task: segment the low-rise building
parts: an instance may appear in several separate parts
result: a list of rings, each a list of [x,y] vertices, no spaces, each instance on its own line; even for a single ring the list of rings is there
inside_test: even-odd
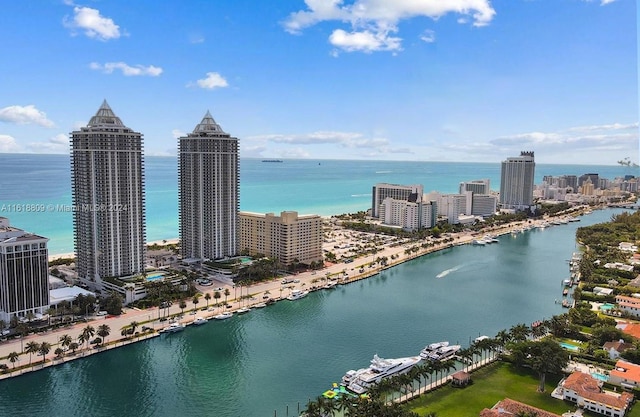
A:
[[[621,295],[617,295],[615,299],[619,309],[629,314],[630,315],[640,317],[640,298],[625,296]]]
[[[246,212],[239,212],[239,230],[240,250],[251,255],[262,254],[271,258],[278,258],[283,265],[291,265],[295,263],[309,264],[313,262],[322,262],[323,258],[322,247],[323,236],[322,225],[322,218],[318,215],[299,215],[294,211],[283,211],[278,217],[272,213],[263,214]]]
[[[574,372],[560,382],[559,387],[563,400],[574,402],[579,406],[589,411],[611,417],[623,417],[627,410],[633,399],[633,395],[626,392],[620,393],[608,392],[604,392],[601,387],[601,382],[597,380],[590,375],[582,372]]]
[[[603,349],[608,353],[610,359],[615,359],[619,358],[621,353],[633,347],[633,343],[628,343],[621,339],[622,340],[607,342],[603,345]]]
[[[640,366],[635,364],[630,363],[623,360],[618,360],[614,369],[610,371],[609,379],[609,383],[620,386],[624,388],[631,389],[638,388],[640,385]]]

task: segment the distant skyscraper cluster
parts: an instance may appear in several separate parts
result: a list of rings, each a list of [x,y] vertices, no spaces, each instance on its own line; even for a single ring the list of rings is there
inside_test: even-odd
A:
[[[84,284],[101,290],[103,278],[129,276],[144,272],[145,260],[145,219],[144,176],[142,134],[127,127],[114,113],[105,100],[87,126],[71,133],[71,161],[75,248],[78,277]]]
[[[181,249],[183,258],[202,260],[223,258],[235,255],[238,251],[239,170],[238,149],[238,139],[223,131],[208,111],[202,120],[191,133],[179,139],[178,152],[179,168],[180,231]]]

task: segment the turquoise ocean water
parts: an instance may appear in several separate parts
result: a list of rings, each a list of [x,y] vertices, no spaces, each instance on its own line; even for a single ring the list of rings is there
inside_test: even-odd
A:
[[[264,163],[256,159],[240,159],[240,210],[263,213],[295,210],[302,214],[332,215],[369,209],[371,205],[371,188],[378,182],[405,184],[423,184],[425,192],[434,190],[446,193],[457,193],[459,182],[489,178],[492,190],[499,190],[500,164],[424,162],[318,160],[285,160],[281,163]],[[12,225],[49,238],[49,252],[53,254],[73,252],[73,232],[72,213],[63,209],[71,205],[70,161],[66,155],[0,154],[0,216],[9,217]],[[177,161],[175,157],[145,157],[147,240],[153,241],[178,237]],[[611,166],[543,165],[537,164],[535,183],[540,183],[544,175],[580,175],[593,172],[610,179],[627,174],[639,174],[628,167]],[[33,204],[31,211],[20,209]]]

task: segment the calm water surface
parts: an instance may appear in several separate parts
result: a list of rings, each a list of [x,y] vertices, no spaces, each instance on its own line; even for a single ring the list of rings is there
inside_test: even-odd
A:
[[[428,343],[446,339],[467,346],[470,340],[482,334],[493,335],[518,323],[526,324],[563,312],[556,300],[561,298],[562,280],[568,277],[568,260],[576,249],[574,236],[577,227],[607,221],[618,210],[595,211],[577,223],[501,237],[498,245],[457,247],[422,257],[385,271],[375,277],[335,289],[315,292],[296,302],[285,301],[221,322],[213,322],[99,354],[92,357],[0,382],[0,416],[200,416],[205,415],[227,417],[285,416],[287,404],[291,416],[311,398],[317,397],[349,369],[367,366],[374,353],[387,357],[416,355]]]

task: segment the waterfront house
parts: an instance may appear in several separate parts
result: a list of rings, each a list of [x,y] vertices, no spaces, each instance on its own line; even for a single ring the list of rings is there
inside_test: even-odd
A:
[[[560,417],[560,416],[551,412],[534,407],[508,398],[505,398],[497,403],[490,409],[483,409],[479,415],[481,417],[503,417],[521,415],[520,413],[526,413],[529,415],[534,415],[537,417]]]
[[[640,386],[640,366],[623,360],[618,360],[614,369],[610,371],[609,381],[611,384],[618,385],[624,388],[633,389]]]
[[[588,374],[580,372],[575,372],[563,379],[559,383],[558,390],[564,400],[570,401],[575,403],[580,407],[592,412],[612,417],[623,417],[633,399],[633,395],[625,392],[624,393],[604,392],[601,387],[602,382],[597,380]]]

